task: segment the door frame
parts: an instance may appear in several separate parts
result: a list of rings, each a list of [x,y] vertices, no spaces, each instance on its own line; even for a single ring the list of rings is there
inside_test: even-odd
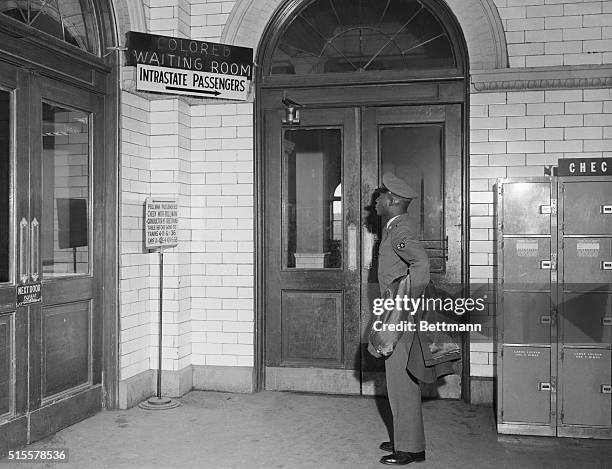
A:
[[[455,77],[449,79],[408,82],[382,82],[374,84],[346,84],[342,86],[335,84],[318,84],[309,87],[304,80],[300,86],[296,86],[295,79],[283,84],[259,85],[255,98],[255,172],[254,183],[256,187],[254,208],[255,228],[255,336],[254,344],[255,354],[253,380],[253,390],[263,391],[265,380],[265,242],[264,230],[266,216],[264,190],[267,176],[265,170],[265,142],[264,111],[274,109],[283,110],[282,100],[286,97],[304,106],[320,109],[342,107],[374,106],[378,107],[391,106],[457,104],[462,105],[462,149],[462,191],[464,195],[461,218],[462,222],[461,232],[463,243],[461,258],[464,267],[461,280],[465,290],[469,288],[469,141],[468,125],[469,93],[467,80]],[[469,339],[462,350],[462,399],[469,403],[470,393]]]
[[[102,239],[102,250],[96,270],[99,274],[94,281],[95,296],[99,298],[102,327],[101,343],[102,349],[102,376],[101,399],[103,408],[111,409],[118,407],[119,366],[118,362],[119,350],[118,332],[119,306],[118,288],[119,270],[119,194],[118,190],[120,143],[119,139],[120,93],[119,71],[120,51],[116,49],[120,44],[111,0],[93,0],[98,25],[101,56],[97,56],[68,45],[59,40],[9,18],[0,17],[0,63],[7,63],[18,69],[63,83],[77,87],[87,92],[100,96],[103,100],[103,149],[101,155],[96,155],[92,164],[100,174],[101,185],[98,189],[104,201],[94,225]],[[11,255],[14,256],[16,239],[13,239],[13,250]],[[17,126],[24,116],[17,116]],[[11,172],[15,172],[13,155]]]

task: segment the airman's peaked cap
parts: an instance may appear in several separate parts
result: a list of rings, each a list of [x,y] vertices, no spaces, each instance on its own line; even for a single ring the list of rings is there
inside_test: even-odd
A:
[[[418,197],[418,193],[403,179],[399,177],[395,174],[391,172],[384,172],[382,179],[383,185],[392,193],[397,196],[408,199],[413,199]]]

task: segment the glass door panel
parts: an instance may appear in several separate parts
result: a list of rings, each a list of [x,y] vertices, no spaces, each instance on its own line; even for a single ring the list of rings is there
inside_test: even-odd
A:
[[[11,238],[11,148],[11,94],[6,91],[0,90],[0,284],[11,280],[10,276],[11,258],[10,260]]]
[[[88,113],[53,104],[43,102],[42,111],[42,155],[43,163],[42,180],[43,197],[41,253],[43,274],[44,278],[79,275],[86,275],[90,273],[89,225],[90,185],[90,117]]]
[[[343,230],[341,177],[342,173],[342,140],[341,129],[288,129],[284,131],[283,150],[284,157],[283,218],[285,229],[283,244],[284,268],[310,269],[342,268]]]
[[[408,212],[413,226],[418,227],[418,233],[429,254],[432,273],[444,272],[445,263],[444,190],[444,165],[443,144],[444,124],[412,124],[410,125],[380,125],[379,130],[379,139],[382,174],[388,171],[394,172],[416,190],[419,196],[409,207]]]

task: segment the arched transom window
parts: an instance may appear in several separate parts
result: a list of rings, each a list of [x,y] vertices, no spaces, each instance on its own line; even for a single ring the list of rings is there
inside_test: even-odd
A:
[[[90,0],[0,0],[0,13],[38,30],[51,35],[67,43],[94,54],[99,55],[98,34],[93,7]]]
[[[436,15],[420,0],[314,0],[298,12],[282,33],[274,51],[269,74],[274,75],[299,75],[328,73],[391,70],[452,68],[458,65],[449,34]]]

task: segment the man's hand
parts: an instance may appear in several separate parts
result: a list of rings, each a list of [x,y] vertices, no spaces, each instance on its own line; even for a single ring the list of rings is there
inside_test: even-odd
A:
[[[390,346],[385,349],[379,350],[375,349],[373,345],[370,343],[368,343],[368,350],[370,354],[376,358],[387,357],[391,355],[394,349]]]
[[[371,343],[368,343],[368,347],[367,349],[370,354],[376,358],[381,358],[382,356],[383,355],[379,354]]]

